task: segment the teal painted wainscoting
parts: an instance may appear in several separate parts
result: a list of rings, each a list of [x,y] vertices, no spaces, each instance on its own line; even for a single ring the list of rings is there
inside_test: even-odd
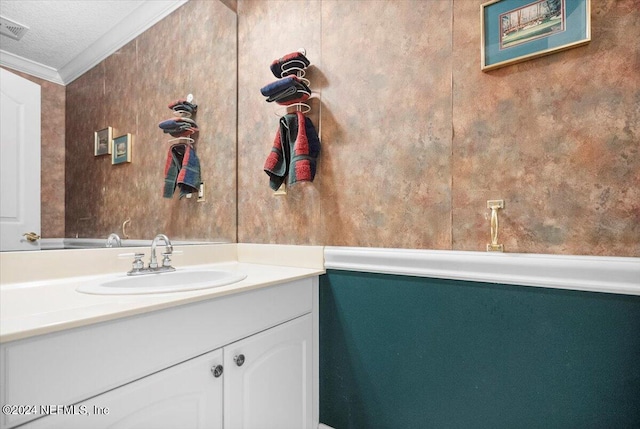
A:
[[[336,429],[519,428],[640,428],[640,296],[634,296],[377,274],[329,270],[320,279],[320,421]]]

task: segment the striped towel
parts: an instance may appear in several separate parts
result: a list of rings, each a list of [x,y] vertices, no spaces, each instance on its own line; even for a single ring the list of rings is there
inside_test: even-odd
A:
[[[269,177],[269,184],[272,190],[277,190],[288,177],[288,185],[303,181],[313,181],[315,177],[317,160],[320,150],[320,141],[316,131],[310,119],[304,116],[303,112],[296,112],[283,116],[280,120],[278,129],[271,150],[264,164],[264,170]]]

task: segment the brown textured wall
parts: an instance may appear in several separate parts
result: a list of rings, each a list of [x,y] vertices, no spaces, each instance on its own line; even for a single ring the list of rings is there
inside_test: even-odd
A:
[[[11,72],[35,83],[41,86],[41,164],[42,168],[41,181],[41,226],[40,235],[44,238],[50,238],[63,237],[65,230],[65,144],[65,87],[36,77],[7,68]]]
[[[309,186],[304,183],[299,185],[295,193],[291,193],[285,198],[274,198],[268,184],[268,179],[262,168],[278,128],[278,117],[274,113],[276,106],[272,103],[267,104],[260,92],[261,87],[276,80],[269,68],[273,60],[303,47],[308,51],[313,63],[306,76],[312,83],[312,89],[318,90],[318,81],[323,79],[318,56],[314,56],[320,49],[320,33],[321,11],[319,2],[295,1],[248,2],[241,0],[238,4],[239,26],[238,41],[239,45],[238,68],[239,81],[238,96],[239,109],[238,122],[238,210],[239,242],[298,244],[307,243],[324,244],[323,240],[329,228],[322,213],[322,192],[317,181]],[[320,116],[319,99],[309,100],[313,110],[309,116],[317,127]]]
[[[481,1],[362,1],[316,0],[282,1],[238,0],[239,29],[238,236],[240,242],[255,242],[473,250],[483,251],[489,238],[487,199],[506,199],[499,240],[508,252],[640,256],[640,163],[638,152],[640,129],[640,55],[635,48],[640,30],[640,11],[635,0],[592,2],[592,42],[586,46],[485,73],[480,71],[479,13]],[[308,75],[316,96],[310,116],[321,134],[322,150],[315,182],[292,186],[285,197],[273,197],[262,169],[277,127],[277,118],[258,90],[275,79],[267,68],[272,60],[304,46],[313,65]]]
[[[588,45],[485,73],[478,72],[478,53],[479,39],[477,26],[468,25],[478,18],[478,5],[466,1],[454,2],[453,104],[454,108],[453,195],[453,249],[480,250],[486,240],[486,199],[504,198],[506,204],[501,223],[501,240],[509,252],[640,256],[640,99],[640,56],[637,39],[640,34],[640,11],[637,0],[591,1],[592,42]]]
[[[157,233],[163,232],[173,239],[236,240],[236,53],[236,14],[220,1],[192,0],[67,86],[67,166],[66,237],[105,237],[113,231],[122,235],[121,225],[127,218],[131,219],[126,232],[131,238],[150,239]],[[158,123],[173,116],[167,105],[174,100],[184,97],[191,92],[199,107],[195,119],[199,127],[195,145],[202,169],[202,179],[206,184],[206,202],[197,203],[196,198],[179,200],[177,191],[173,199],[163,199],[164,168],[171,137],[158,128]],[[130,133],[134,135],[133,163],[113,166],[109,156],[93,157],[93,132],[108,126],[114,127],[119,134]]]

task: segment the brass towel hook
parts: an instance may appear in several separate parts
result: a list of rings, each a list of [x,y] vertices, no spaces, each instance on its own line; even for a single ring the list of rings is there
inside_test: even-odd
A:
[[[487,245],[487,251],[502,252],[504,251],[503,245],[498,243],[498,229],[499,225],[498,220],[498,209],[504,209],[504,200],[487,200],[487,208],[491,209],[490,227],[491,233],[491,243]]]

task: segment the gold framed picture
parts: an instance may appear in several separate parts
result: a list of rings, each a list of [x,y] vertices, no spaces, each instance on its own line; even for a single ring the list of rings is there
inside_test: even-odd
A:
[[[112,164],[116,165],[117,164],[129,163],[132,162],[132,155],[133,137],[131,134],[127,133],[112,140]]]
[[[94,132],[94,156],[98,156],[107,155],[112,153],[112,147],[113,131],[112,127],[107,127],[107,128]]]
[[[590,0],[494,0],[481,5],[481,71],[487,71],[586,44],[591,41],[590,26]]]

